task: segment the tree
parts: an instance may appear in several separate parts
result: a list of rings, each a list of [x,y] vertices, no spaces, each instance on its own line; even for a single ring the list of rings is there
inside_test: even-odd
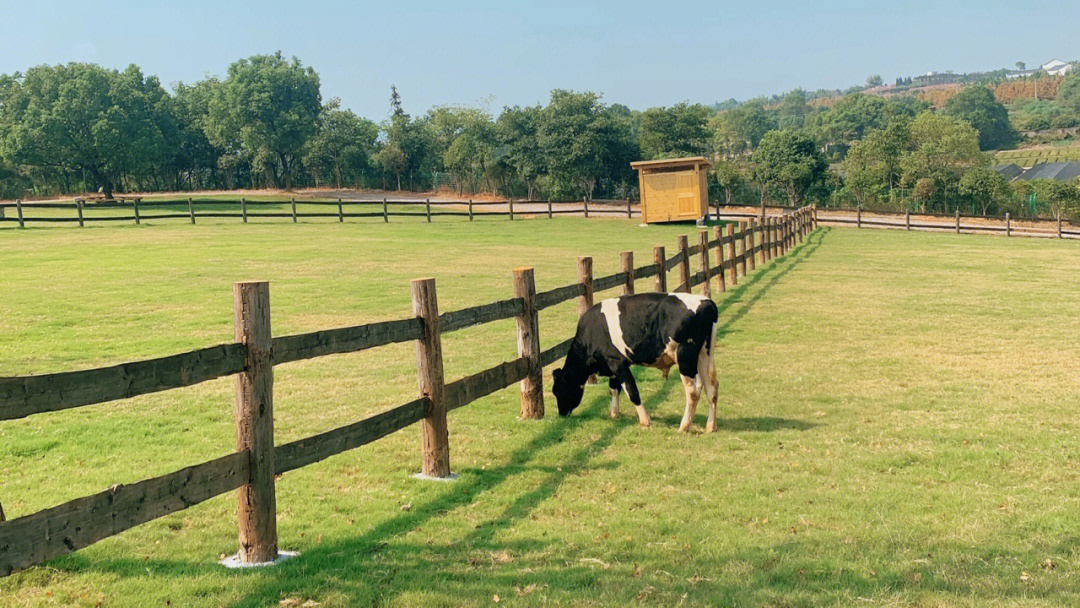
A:
[[[957,117],[973,126],[978,131],[980,149],[985,150],[996,149],[1013,145],[1018,141],[1019,135],[1013,127],[1009,119],[1008,113],[1004,106],[995,99],[992,90],[983,86],[972,86],[964,89],[945,103],[943,113],[947,115]]]
[[[818,131],[827,148],[838,144],[842,150],[862,138],[868,130],[884,128],[891,114],[888,104],[883,98],[862,93],[852,93],[841,98],[827,111],[818,117],[817,122]]]
[[[1080,190],[1076,181],[1064,182],[1046,179],[1032,181],[1031,183],[1041,210],[1047,213],[1055,219],[1061,219],[1067,214],[1076,214],[1080,205]]]
[[[211,176],[218,168],[218,161],[224,150],[212,144],[206,134],[210,103],[220,85],[220,81],[210,78],[191,85],[178,83],[172,101],[173,112],[177,119],[178,131],[178,142],[174,150],[173,167],[176,173],[176,189],[181,189],[184,180],[189,188],[207,187]]]
[[[873,88],[878,87],[883,85],[883,79],[879,74],[875,74],[868,77],[866,83],[868,88]]]
[[[776,128],[774,119],[764,108],[763,103],[759,100],[752,100],[732,109],[718,114],[708,123],[713,135],[713,147],[723,156],[731,156],[740,155],[755,149],[766,133]]]
[[[538,141],[548,160],[550,175],[558,182],[574,188],[587,200],[591,200],[599,180],[606,175],[626,176],[629,172],[629,162],[637,156],[637,148],[631,136],[630,126],[625,119],[606,111],[596,93],[553,90],[548,105],[542,110]]]
[[[545,174],[547,165],[545,156],[540,148],[538,137],[542,109],[538,106],[528,106],[523,108],[515,106],[511,108],[505,108],[496,121],[496,136],[506,162],[512,168],[527,190],[527,197],[531,200],[536,198],[539,180]]]
[[[381,148],[376,155],[375,159],[381,169],[386,173],[395,177],[396,181],[397,190],[401,190],[401,176],[407,168],[408,162],[404,153],[396,144],[388,143]]]
[[[1074,69],[1070,74],[1063,79],[1058,86],[1056,99],[1061,106],[1070,109],[1075,113],[1080,112],[1080,71]]]
[[[673,158],[702,155],[706,153],[709,143],[709,134],[707,128],[708,109],[700,105],[690,105],[684,102],[668,108],[651,108],[641,114],[638,139],[643,156],[647,159]]]
[[[797,206],[810,188],[824,178],[827,163],[817,144],[813,139],[801,132],[786,130],[775,130],[766,134],[754,154],[755,168],[755,176],[765,187],[774,186],[783,190],[787,196],[791,204]]]
[[[899,183],[901,158],[910,146],[910,122],[902,114],[894,117],[884,129],[876,129],[868,132],[866,136],[852,145],[841,164],[845,184],[855,197],[859,206],[864,206],[869,199],[877,198],[886,193],[891,193],[895,184]]]
[[[1008,192],[1008,183],[1004,176],[988,167],[975,167],[965,172],[962,176],[959,183],[959,193],[970,197],[981,210],[981,215],[986,215],[991,206],[1000,200]]]
[[[388,145],[393,146],[400,154],[404,164],[392,163],[401,170],[393,173],[396,179],[397,189],[401,190],[401,176],[408,175],[410,179],[410,187],[415,186],[414,178],[435,162],[434,148],[428,121],[414,120],[404,111],[399,93],[392,84],[390,101],[391,113],[389,120],[384,126]]]
[[[475,191],[477,178],[485,177],[496,145],[495,128],[490,116],[484,111],[473,108],[455,108],[441,107],[433,110],[428,117],[436,152],[440,154],[441,163],[457,177],[460,185],[468,177]]]
[[[1021,61],[1016,61],[1015,65],[1018,71],[1023,71],[1027,68],[1025,62]]]
[[[735,194],[740,189],[744,187],[746,182],[746,177],[743,171],[733,161],[719,161],[714,166],[712,170],[712,176],[715,181],[723,191],[725,196],[725,204],[730,205]]]
[[[942,210],[946,210],[948,201],[957,195],[960,177],[966,169],[989,164],[989,158],[980,152],[978,142],[978,132],[969,124],[955,117],[926,112],[915,119],[910,126],[911,138],[909,151],[904,154],[901,160],[901,181],[907,185],[913,185],[925,178],[933,182],[932,198],[918,197],[923,206],[935,200],[942,203]]]
[[[257,168],[265,172],[276,187],[290,189],[293,175],[307,142],[316,132],[321,108],[320,79],[311,67],[302,67],[299,59],[285,60],[279,52],[273,55],[258,55],[235,62],[228,67],[228,75],[216,93],[210,105],[208,136],[217,146],[235,148]]]
[[[787,93],[781,101],[776,111],[777,119],[777,128],[784,129],[797,129],[801,128],[805,125],[806,117],[810,111],[805,91],[797,88]]]
[[[333,99],[324,107],[319,119],[317,132],[306,144],[303,160],[305,166],[312,172],[317,185],[323,181],[333,180],[335,187],[341,188],[345,182],[356,183],[363,171],[369,164],[375,153],[378,128],[372,121],[358,117],[349,110],[341,109],[339,99]]]
[[[66,65],[33,67],[24,74],[4,78],[0,86],[0,155],[13,165],[22,165],[68,177],[88,176],[107,198],[111,198],[116,185],[123,176],[145,175],[162,166],[168,157],[165,134],[174,130],[167,95],[155,77],[145,77],[134,64],[121,72],[90,64],[71,63]]]

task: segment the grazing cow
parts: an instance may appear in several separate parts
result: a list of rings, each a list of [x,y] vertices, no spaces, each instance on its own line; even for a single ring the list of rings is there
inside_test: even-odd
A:
[[[634,377],[631,372],[631,364],[659,368],[666,376],[672,365],[678,365],[684,387],[686,403],[680,431],[689,431],[696,409],[696,405],[703,388],[710,407],[706,432],[716,430],[717,381],[713,355],[718,311],[714,302],[706,297],[681,293],[648,293],[608,299],[592,307],[581,316],[563,368],[554,370],[553,390],[561,416],[567,415],[580,404],[587,379],[594,374],[608,377],[612,396],[610,411],[612,417],[618,416],[619,396],[623,386],[636,408],[640,424],[646,428],[652,423],[643,407]]]

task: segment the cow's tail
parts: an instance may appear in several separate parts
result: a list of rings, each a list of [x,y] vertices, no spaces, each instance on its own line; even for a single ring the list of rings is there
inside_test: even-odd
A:
[[[707,342],[705,346],[707,350],[707,355],[710,362],[715,360],[713,358],[716,346],[716,336],[718,329],[718,309],[715,303],[711,300],[707,300],[699,314],[703,316],[702,321],[710,328],[706,338]]]

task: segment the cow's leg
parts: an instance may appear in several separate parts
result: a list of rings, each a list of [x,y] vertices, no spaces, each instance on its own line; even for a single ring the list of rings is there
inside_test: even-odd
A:
[[[636,381],[632,373],[629,361],[621,361],[615,368],[615,374],[612,380],[614,382],[617,378],[626,390],[629,398],[634,405],[639,419],[639,424],[643,427],[647,427],[651,426],[651,420],[642,404]]]
[[[696,413],[696,406],[699,395],[698,383],[696,378],[685,375],[681,375],[685,394],[685,412],[679,427],[680,432],[689,432],[694,417]]]
[[[617,418],[619,414],[619,397],[622,387],[622,383],[618,378],[613,376],[609,381],[609,386],[611,393],[611,400],[609,408],[609,413],[611,418]]]
[[[716,412],[718,397],[718,390],[715,369],[708,349],[702,348],[699,356],[698,367],[698,376],[702,381],[709,407],[709,413],[705,431],[709,433],[716,431]]]
[[[705,349],[701,346],[688,342],[678,346],[677,360],[684,388],[686,402],[684,416],[679,427],[680,431],[688,432],[692,424],[693,419],[696,413],[696,406],[704,382],[699,370],[699,360],[701,351]]]

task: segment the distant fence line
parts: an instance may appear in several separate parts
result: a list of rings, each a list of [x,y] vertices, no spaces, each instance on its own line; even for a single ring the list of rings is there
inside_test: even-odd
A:
[[[0,222],[17,223],[20,228],[29,223],[76,223],[81,227],[93,222],[130,222],[137,225],[147,220],[186,219],[195,225],[199,218],[235,218],[246,224],[249,219],[272,218],[290,218],[293,222],[308,218],[332,218],[343,224],[348,218],[381,218],[388,223],[392,217],[425,217],[429,223],[433,217],[467,217],[470,221],[478,217],[505,217],[513,221],[516,215],[546,216],[550,219],[556,215],[573,214],[608,216],[640,217],[640,212],[630,199],[607,201],[506,200],[500,201],[433,201],[429,199],[418,201],[384,199],[380,201],[292,199],[288,201],[252,201],[244,197],[237,199],[190,198],[168,201],[144,201],[139,198],[92,202],[77,198],[69,202],[28,202],[0,203]],[[31,215],[35,209],[67,210],[69,215]],[[131,210],[129,215],[94,215],[93,210]],[[327,211],[298,210],[298,205],[322,207],[331,209]],[[276,207],[289,206],[289,211],[258,211],[260,207]],[[221,206],[235,206],[235,210],[221,211]],[[186,211],[172,210],[186,205]],[[492,210],[496,206],[506,209]]]
[[[434,279],[414,279],[411,283],[413,314],[397,320],[276,337],[271,337],[269,287],[265,281],[234,284],[235,341],[178,354],[93,369],[28,376],[0,377],[0,422],[188,386],[230,375],[238,376],[235,408],[236,452],[160,476],[112,487],[108,490],[5,521],[0,507],[0,578],[72,552],[138,525],[184,509],[231,490],[238,490],[239,562],[266,563],[278,557],[275,476],[367,444],[420,421],[422,474],[438,478],[450,475],[447,413],[520,381],[520,416],[526,420],[544,417],[542,369],[565,356],[571,340],[540,350],[538,311],[577,298],[579,315],[593,305],[595,293],[619,287],[624,295],[635,293],[635,280],[655,277],[654,290],[667,293],[667,272],[679,268],[678,291],[689,292],[700,284],[703,295],[711,295],[714,277],[721,293],[757,266],[785,253],[816,228],[810,208],[802,208],[788,215],[728,225],[699,233],[699,242],[691,247],[685,234],[678,238],[676,255],[666,257],[664,246],[655,246],[651,265],[635,266],[632,250],[620,253],[621,272],[593,278],[591,257],[578,257],[578,282],[537,293],[532,267],[513,270],[514,298],[443,313],[439,312]],[[273,368],[280,364],[409,341],[416,342],[419,395],[416,399],[350,424],[278,446],[274,443]],[[509,318],[516,319],[517,358],[446,384],[444,380],[441,335],[449,332]],[[691,273],[692,256],[698,256],[698,272]]]
[[[1009,212],[1002,216],[979,216],[963,215],[958,211],[953,214],[898,212],[865,212],[859,209],[847,210],[812,208],[817,222],[827,225],[853,226],[857,228],[886,228],[906,230],[935,231],[976,234],[1003,234],[1008,237],[1019,236],[1054,238],[1080,238],[1080,226],[1061,220],[1014,220]],[[717,219],[742,219],[761,216],[760,207],[717,206]],[[767,213],[784,212],[791,207],[766,206]]]

